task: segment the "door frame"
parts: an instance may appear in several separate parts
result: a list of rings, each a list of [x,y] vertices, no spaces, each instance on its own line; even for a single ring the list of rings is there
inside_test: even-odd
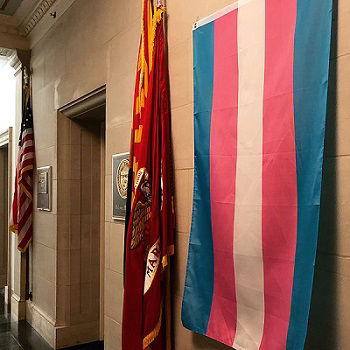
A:
[[[57,156],[58,154],[57,174],[58,184],[57,188],[58,204],[58,214],[61,210],[62,203],[59,197],[63,198],[63,188],[60,182],[67,184],[69,180],[65,180],[63,175],[64,169],[67,165],[67,159],[63,159],[63,154],[69,149],[72,154],[72,144],[71,139],[76,136],[77,126],[86,121],[100,122],[102,126],[100,132],[100,140],[103,140],[100,145],[101,158],[100,217],[100,245],[99,254],[100,274],[99,297],[99,340],[103,340],[104,336],[104,278],[105,222],[104,177],[101,173],[104,173],[105,155],[105,131],[106,109],[106,86],[104,85],[77,99],[58,109],[57,130]],[[69,316],[69,309],[58,316],[57,321],[60,326],[68,328],[71,327]],[[59,296],[56,301],[56,308],[61,308],[60,305],[65,303],[68,307],[70,303],[69,301],[62,302]],[[57,231],[58,243],[63,236],[60,231],[62,229],[58,226]],[[70,275],[73,275],[73,267],[67,263],[66,267]],[[55,342],[59,345],[61,343],[59,333]],[[71,199],[74,195],[73,191],[67,195]],[[72,167],[71,162],[67,167]],[[103,113],[103,119],[99,118]],[[66,343],[65,345],[75,345]],[[75,340],[81,341],[79,338]],[[68,227],[71,227],[71,222]]]
[[[8,194],[7,198],[8,204],[8,218],[9,218],[11,211],[12,198],[13,194],[12,164],[13,147],[12,142],[13,142],[12,137],[13,131],[12,127],[10,127],[4,131],[0,133],[0,148],[7,146],[8,150],[8,189],[7,194]],[[11,273],[11,263],[12,259],[11,250],[11,238],[10,231],[8,231],[7,250],[8,250],[7,261],[7,284],[5,288],[5,302],[10,305],[11,299],[11,286],[12,282]]]

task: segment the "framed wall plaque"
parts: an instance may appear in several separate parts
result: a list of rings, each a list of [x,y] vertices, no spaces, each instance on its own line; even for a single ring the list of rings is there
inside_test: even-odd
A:
[[[125,221],[127,192],[128,182],[129,158],[129,152],[124,153],[116,154],[112,156],[112,219],[118,220]]]
[[[52,179],[51,170],[51,166],[47,166],[43,167],[37,168],[37,209],[45,211],[51,211],[51,177]]]

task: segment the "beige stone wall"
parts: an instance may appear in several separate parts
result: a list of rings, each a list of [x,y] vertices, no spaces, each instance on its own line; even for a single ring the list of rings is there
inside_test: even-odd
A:
[[[141,0],[77,0],[42,40],[32,49],[33,91],[37,160],[37,166],[53,165],[53,211],[49,213],[35,212],[33,252],[33,301],[41,318],[32,324],[51,342],[56,341],[47,333],[47,324],[55,325],[58,315],[55,305],[58,296],[57,275],[57,226],[61,223],[57,212],[57,109],[105,83],[107,88],[105,187],[105,285],[104,336],[107,350],[121,350],[122,280],[123,225],[111,220],[111,154],[128,151],[137,52],[139,37],[139,17]],[[338,24],[338,30],[333,39],[338,38],[336,46],[333,41],[332,58],[331,105],[329,109],[324,180],[325,184],[321,214],[321,231],[311,319],[310,324],[309,349],[346,349],[350,347],[348,331],[350,323],[350,308],[348,295],[350,291],[349,240],[349,205],[350,191],[348,175],[350,169],[349,114],[350,32],[350,8],[348,0],[339,0],[339,14],[333,23]],[[180,313],[190,226],[193,180],[193,106],[192,63],[192,23],[229,4],[232,0],[213,0],[172,1],[167,2],[168,18],[169,67],[170,75],[172,124],[175,167],[177,228],[173,278],[174,335],[176,350],[222,349],[226,347],[184,329],[181,324]]]
[[[57,128],[58,114],[57,110],[68,103],[106,83],[108,39],[115,33],[110,31],[113,15],[119,11],[110,8],[115,1],[106,1],[102,11],[97,1],[77,0],[38,44],[32,48],[31,66],[33,73],[33,108],[37,167],[52,165],[52,209],[50,213],[34,210],[33,257],[33,302],[27,306],[27,319],[52,346],[59,344],[67,345],[71,339],[76,340],[83,330],[75,328],[78,317],[82,318],[87,310],[81,302],[90,298],[97,299],[99,294],[99,283],[96,283],[96,294],[87,295],[93,288],[85,289],[86,294],[78,296],[82,291],[82,285],[76,288],[78,281],[70,281],[75,271],[77,278],[83,279],[84,272],[89,269],[89,265],[84,265],[85,269],[78,271],[78,266],[73,272],[74,258],[89,259],[91,252],[79,247],[73,252],[74,242],[69,242],[64,246],[63,237],[58,235],[58,231],[69,236],[71,232],[65,232],[63,228],[67,218],[75,229],[74,234],[83,233],[74,222],[74,215],[68,215],[64,210],[66,203],[61,203],[58,211],[59,197],[64,201],[65,180],[69,180],[69,190],[75,191],[72,174],[64,174],[64,164],[68,164],[67,152],[58,149],[57,136],[70,140],[73,129],[58,133]],[[95,329],[86,324],[82,340],[94,335]],[[63,266],[70,275],[62,276],[63,263],[65,254],[73,259],[67,264]],[[78,210],[81,203],[74,200],[70,205],[72,214]],[[67,146],[75,143],[73,133],[71,142],[61,142]],[[61,193],[57,193],[59,174]],[[58,160],[58,150],[63,158]],[[88,309],[92,307],[90,302]]]

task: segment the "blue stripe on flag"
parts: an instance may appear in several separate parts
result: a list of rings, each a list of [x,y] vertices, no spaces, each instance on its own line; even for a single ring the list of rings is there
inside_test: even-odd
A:
[[[298,229],[290,322],[288,333],[287,350],[302,350],[305,342],[311,298],[315,259],[317,243],[319,216],[324,140],[329,66],[332,0],[298,0],[295,39],[294,68],[295,137],[296,143],[298,194]]]
[[[214,278],[214,266],[210,198],[210,137],[213,89],[214,63],[214,21],[193,31],[194,60],[194,128],[195,132],[194,139],[195,148],[194,191],[191,232],[182,310],[182,322],[185,327],[201,334],[206,333],[211,308]]]

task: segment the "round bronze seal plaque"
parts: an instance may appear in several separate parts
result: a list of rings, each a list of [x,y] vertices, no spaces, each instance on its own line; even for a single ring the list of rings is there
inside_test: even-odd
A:
[[[129,164],[129,160],[127,159],[123,159],[120,163],[117,170],[116,175],[116,184],[119,195],[124,199],[128,198],[127,197],[128,178]]]

